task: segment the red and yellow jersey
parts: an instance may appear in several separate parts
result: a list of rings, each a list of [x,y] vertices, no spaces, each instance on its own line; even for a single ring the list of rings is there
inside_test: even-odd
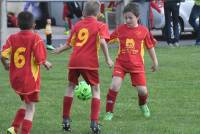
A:
[[[117,60],[120,62],[121,62],[128,72],[143,72],[144,70],[144,58],[143,60],[144,52],[144,46],[148,49],[154,47],[154,45],[151,40],[149,32],[147,28],[141,25],[136,26],[138,27],[131,28],[129,27],[125,24],[123,24],[116,28],[111,35],[109,42],[118,41],[120,45],[118,55],[116,59]]]
[[[75,24],[74,29],[73,29],[67,44],[68,44],[72,45],[73,49],[73,51],[70,58],[69,64],[69,68],[72,69],[80,69],[97,70],[99,66],[98,59],[98,51],[100,43],[99,40],[103,38],[105,39],[109,39],[109,33],[108,26],[105,24],[101,22],[97,21],[97,19],[93,17],[88,17],[84,19]]]
[[[10,60],[10,80],[12,88],[19,94],[29,94],[35,92],[39,92],[40,90],[40,67],[39,65],[44,63],[46,60],[46,51],[45,46],[43,41],[38,34],[32,32],[32,31],[25,30],[23,31],[18,32],[20,33],[13,34],[7,39],[6,43],[3,47],[2,54],[1,52],[2,57],[9,58]]]

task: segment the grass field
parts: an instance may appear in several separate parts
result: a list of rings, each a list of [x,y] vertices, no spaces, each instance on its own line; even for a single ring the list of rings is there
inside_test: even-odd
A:
[[[142,115],[137,104],[137,95],[136,90],[132,88],[129,77],[129,75],[127,75],[124,81],[117,100],[113,121],[103,121],[102,119],[105,112],[105,100],[108,88],[111,81],[111,71],[104,62],[102,54],[100,52],[100,65],[101,93],[101,109],[100,122],[102,125],[102,134],[200,134],[200,53],[200,48],[192,47],[183,47],[174,49],[168,48],[157,48],[156,50],[160,68],[159,72],[153,73],[150,70],[151,63],[147,53],[145,54],[146,63],[147,85],[148,86],[150,95],[149,100],[149,105],[151,112],[151,116],[149,119],[145,119]],[[67,83],[66,79],[67,73],[66,67],[68,62],[69,51],[60,55],[55,55],[49,54],[49,60],[55,65],[49,72],[42,68],[41,102],[36,105],[36,111],[31,134],[61,134],[65,133],[61,129],[61,125],[62,103],[63,97]],[[5,130],[9,127],[17,109],[20,105],[20,100],[9,86],[8,74],[9,73],[3,70],[2,65],[0,65],[0,134],[5,134]],[[89,122],[90,106],[90,101],[80,101],[75,98],[72,113],[72,126],[73,132],[70,134],[88,134],[90,121]],[[113,59],[114,59],[118,49],[109,49]]]

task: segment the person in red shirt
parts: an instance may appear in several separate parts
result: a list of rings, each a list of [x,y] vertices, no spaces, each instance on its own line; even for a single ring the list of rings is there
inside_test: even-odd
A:
[[[90,127],[93,133],[98,134],[100,133],[100,129],[98,123],[99,114],[100,110],[100,94],[99,79],[98,70],[99,66],[98,59],[98,51],[99,47],[101,47],[105,57],[106,63],[111,67],[113,63],[109,55],[107,45],[105,39],[109,39],[109,33],[108,26],[102,22],[97,21],[97,16],[100,12],[100,3],[96,1],[87,1],[84,6],[83,13],[84,19],[83,19],[76,23],[67,42],[65,46],[62,46],[53,51],[55,53],[59,53],[72,47],[73,47],[73,51],[70,58],[68,66],[69,71],[68,76],[69,83],[66,94],[63,101],[63,130],[67,131],[71,131],[70,124],[70,112],[73,99],[73,94],[75,86],[78,84],[78,79],[81,75],[86,82],[91,85],[93,92],[93,96],[91,102],[91,113],[90,117],[91,119],[91,123]]]
[[[11,127],[7,131],[7,133],[12,134],[17,134],[21,125],[21,134],[30,134],[32,126],[32,122],[35,110],[35,103],[39,101],[40,83],[40,65],[43,64],[48,70],[51,66],[51,63],[46,60],[47,57],[46,50],[44,43],[40,36],[36,33],[32,32],[35,25],[33,15],[29,12],[25,11],[18,14],[18,24],[21,31],[17,33],[10,35],[7,40],[5,45],[3,47],[1,54],[1,60],[6,70],[9,70],[10,81],[11,85],[14,90],[20,97],[23,102],[22,106],[18,110],[15,117]]]
[[[74,17],[74,15],[78,18],[80,19],[82,16],[82,12],[81,8],[79,4],[79,2],[73,1],[67,1],[69,2],[64,2],[63,5],[64,5],[63,10],[63,19],[65,22],[64,26],[66,31],[65,30],[64,34],[68,35],[73,26],[72,21],[72,20]]]
[[[112,81],[111,85],[107,94],[106,107],[106,114],[104,118],[104,120],[112,120],[113,116],[113,112],[115,101],[116,103],[116,98],[123,80],[127,72],[128,73],[129,73],[131,77],[132,86],[135,86],[138,92],[139,101],[139,105],[145,117],[149,117],[150,116],[150,112],[147,106],[147,102],[148,92],[146,85],[145,73],[144,64],[144,57],[143,59],[144,51],[144,47],[146,47],[149,54],[153,63],[151,68],[153,72],[157,70],[158,66],[158,63],[156,55],[154,48],[154,44],[153,44],[148,30],[145,26],[141,25],[138,24],[139,15],[139,11],[138,6],[136,3],[130,3],[124,8],[123,13],[126,24],[119,25],[112,33],[110,38],[110,42],[115,41],[113,40],[118,40],[120,45],[119,50],[119,52],[115,62],[113,74]]]
[[[155,9],[158,13],[162,13],[161,12],[160,8],[158,4],[158,0],[152,0],[150,3],[150,14],[149,12],[150,18],[149,17],[150,21],[150,29],[153,29],[154,27],[154,18],[153,9]]]
[[[17,27],[17,18],[13,12],[8,12],[7,17],[7,26],[10,27]]]

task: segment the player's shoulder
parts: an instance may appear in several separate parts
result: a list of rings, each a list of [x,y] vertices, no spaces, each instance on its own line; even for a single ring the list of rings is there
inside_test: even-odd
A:
[[[83,20],[84,19],[80,20],[79,21],[75,23],[74,27],[79,25],[83,25]]]
[[[11,39],[19,35],[20,32],[16,32],[11,34],[8,36],[8,39]]]
[[[119,24],[115,29],[115,31],[119,31],[118,32],[126,30],[127,28],[126,24]]]
[[[40,37],[39,33],[35,32],[33,32],[32,36],[34,36],[32,37],[36,39],[36,41],[41,40],[42,40],[41,35]]]
[[[99,20],[95,21],[97,24],[102,25],[107,25],[107,24],[101,21],[97,21]]]
[[[108,25],[106,23],[99,21],[97,21],[96,24],[97,27],[98,25],[98,28],[103,29],[101,28],[105,29],[108,29]]]
[[[147,27],[143,25],[139,24],[138,27],[141,31],[148,32],[149,31]]]
[[[36,38],[41,38],[40,34],[37,32],[33,32],[33,36],[38,37]]]
[[[16,42],[14,40],[18,37],[19,33],[20,32],[16,32],[11,34],[7,37],[7,42],[11,43],[12,42]]]
[[[127,28],[126,24],[121,24],[117,26],[117,29],[123,29]]]

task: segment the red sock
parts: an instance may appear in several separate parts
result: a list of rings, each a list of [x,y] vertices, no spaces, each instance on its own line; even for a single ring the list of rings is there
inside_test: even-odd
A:
[[[19,109],[16,113],[16,115],[14,121],[12,123],[13,128],[14,127],[16,133],[17,133],[19,128],[21,124],[24,119],[25,115],[25,109],[21,109],[23,108]]]
[[[92,98],[91,105],[91,116],[90,114],[91,121],[94,121],[98,123],[98,121],[100,110],[100,99],[94,98]]]
[[[146,95],[142,95],[144,96],[138,94],[139,100],[139,106],[143,105],[147,103],[148,93]]]
[[[63,118],[69,118],[70,117],[70,113],[71,107],[73,100],[73,98],[68,96],[65,96],[63,100]]]
[[[114,107],[116,99],[118,92],[112,91],[114,90],[109,89],[109,91],[107,95],[106,104],[106,112],[113,112]]]
[[[22,124],[22,130],[21,134],[30,134],[30,133],[32,126],[32,121],[24,119],[24,120]]]

